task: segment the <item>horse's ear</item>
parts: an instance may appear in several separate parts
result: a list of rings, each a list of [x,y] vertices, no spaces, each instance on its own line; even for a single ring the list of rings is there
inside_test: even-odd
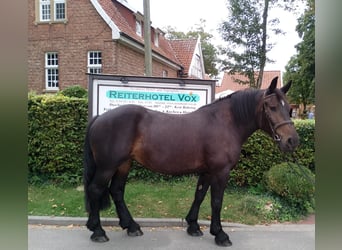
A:
[[[273,93],[275,88],[276,88],[278,77],[274,77],[270,84],[270,85],[267,90],[267,94],[269,94]]]
[[[286,94],[291,86],[292,82],[292,80],[290,80],[286,85],[281,88],[281,91],[285,94]]]

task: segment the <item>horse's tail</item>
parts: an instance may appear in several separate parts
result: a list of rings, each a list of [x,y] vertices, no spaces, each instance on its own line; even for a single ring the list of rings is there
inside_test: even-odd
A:
[[[85,202],[86,212],[90,212],[91,208],[90,207],[90,201],[91,197],[89,195],[89,186],[96,172],[96,165],[90,145],[89,138],[90,129],[92,125],[97,118],[99,116],[95,116],[89,123],[87,127],[84,145],[84,167],[83,178],[85,197]],[[100,209],[104,209],[110,206],[110,205],[109,191],[107,187],[105,191],[101,196],[100,201]]]

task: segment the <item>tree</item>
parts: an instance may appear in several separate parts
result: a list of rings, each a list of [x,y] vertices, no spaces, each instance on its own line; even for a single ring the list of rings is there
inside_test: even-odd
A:
[[[285,67],[286,71],[284,75],[284,81],[292,80],[292,87],[288,94],[292,102],[299,104],[303,104],[305,114],[307,110],[307,104],[313,104],[315,101],[315,5],[314,0],[307,0],[307,7],[302,16],[298,20],[298,25],[295,27],[298,34],[302,39],[302,41],[296,45],[297,54],[293,56]]]
[[[276,35],[283,32],[276,27],[279,22],[278,18],[269,20],[268,15],[269,10],[275,6],[280,6],[286,9],[291,9],[289,5],[297,0],[280,1],[278,0],[227,0],[230,14],[228,20],[222,23],[219,30],[224,41],[228,42],[227,48],[221,48],[222,53],[226,55],[228,59],[222,61],[223,69],[228,71],[229,75],[237,73],[247,76],[248,81],[236,80],[239,84],[248,84],[252,87],[257,88],[261,87],[264,68],[267,62],[273,62],[265,55],[272,49],[273,44],[267,42],[269,26]]]
[[[195,38],[197,39],[199,35],[201,44],[205,71],[210,77],[218,76],[218,71],[217,66],[218,60],[217,56],[218,52],[214,45],[210,41],[213,36],[209,33],[205,31],[205,20],[201,19],[199,24],[197,24],[195,29],[191,30],[186,33],[182,32],[176,30],[170,26],[166,27],[166,37],[169,39],[178,39]]]

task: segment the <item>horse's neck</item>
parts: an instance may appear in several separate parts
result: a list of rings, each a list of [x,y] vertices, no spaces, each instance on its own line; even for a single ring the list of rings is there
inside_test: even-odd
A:
[[[260,129],[260,124],[262,112],[260,112],[260,108],[259,103],[261,102],[256,102],[256,106],[255,104],[254,109],[243,121],[244,122],[237,122],[236,128],[237,132],[240,136],[242,145],[256,130]]]

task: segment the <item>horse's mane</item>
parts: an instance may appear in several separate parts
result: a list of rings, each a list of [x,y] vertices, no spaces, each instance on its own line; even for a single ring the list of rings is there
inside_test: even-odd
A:
[[[261,95],[261,91],[256,89],[245,89],[247,90],[243,90],[237,91],[227,96],[220,98],[213,103],[228,102],[230,103],[230,110],[233,116],[235,121],[238,125],[243,124],[245,124],[251,121],[251,119],[255,117],[256,105],[257,107],[258,101],[258,96]]]

